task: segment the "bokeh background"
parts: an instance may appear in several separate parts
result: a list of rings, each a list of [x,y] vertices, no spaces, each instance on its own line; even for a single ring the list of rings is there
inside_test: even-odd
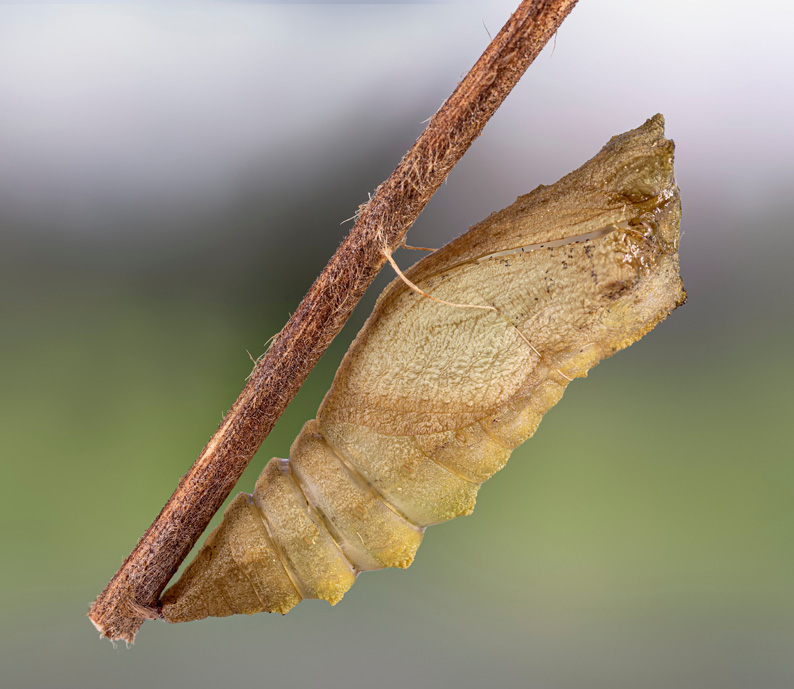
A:
[[[409,233],[412,244],[437,246],[541,183],[551,183],[595,154],[607,139],[662,111],[675,142],[684,213],[681,263],[690,301],[649,336],[573,385],[536,434],[483,489],[474,515],[430,529],[411,569],[364,575],[338,606],[305,601],[286,616],[233,617],[185,625],[145,624],[132,650],[100,640],[84,614],[219,423],[271,335],[277,332],[351,224],[342,224],[386,176],[515,7],[512,0],[477,3],[353,5],[288,5],[245,3],[28,3],[0,5],[0,497],[0,684],[4,687],[450,687],[783,689],[794,685],[794,471],[792,447],[793,157],[791,4],[784,2],[582,0]],[[317,368],[239,484],[248,491],[268,457],[285,455],[297,430],[314,412],[344,351],[375,299],[376,287]]]

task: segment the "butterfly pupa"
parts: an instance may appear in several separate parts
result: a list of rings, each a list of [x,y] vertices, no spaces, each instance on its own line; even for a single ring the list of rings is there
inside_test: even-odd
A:
[[[552,186],[541,186],[414,265],[404,276],[434,301],[396,278],[385,290],[343,360],[314,420],[307,422],[290,449],[289,459],[271,459],[259,477],[252,495],[239,493],[192,563],[162,598],[162,617],[171,622],[264,611],[285,613],[305,597],[337,603],[362,571],[411,565],[426,527],[472,512],[480,485],[504,465],[513,449],[533,435],[544,413],[558,402],[570,379],[584,376],[592,366],[643,336],[685,300],[678,259],[680,200],[673,172],[673,142],[664,138],[664,120],[659,114],[637,129],[615,137],[591,160]],[[451,304],[482,305],[484,309],[458,308]]]

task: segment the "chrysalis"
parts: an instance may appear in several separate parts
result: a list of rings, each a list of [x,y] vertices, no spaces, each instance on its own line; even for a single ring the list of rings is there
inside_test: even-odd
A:
[[[659,114],[639,128],[613,138],[591,161],[550,187],[541,186],[416,264],[405,275],[418,289],[437,300],[486,308],[463,308],[429,299],[398,278],[385,289],[367,322],[350,347],[314,420],[308,421],[292,446],[289,460],[272,459],[261,474],[252,495],[239,494],[184,575],[163,596],[162,616],[170,622],[264,611],[285,613],[303,598],[320,598],[336,604],[362,571],[410,565],[427,526],[471,513],[480,484],[504,466],[512,450],[533,434],[545,412],[559,400],[568,382],[644,335],[686,299],[678,265],[680,201],[673,173],[673,143],[664,138],[664,119]]]

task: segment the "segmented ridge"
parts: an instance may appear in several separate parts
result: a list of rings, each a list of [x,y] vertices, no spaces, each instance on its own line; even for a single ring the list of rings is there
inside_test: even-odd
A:
[[[291,448],[291,466],[304,494],[311,503],[351,564],[358,572],[389,567],[406,567],[410,564],[421,541],[424,529],[415,525],[392,508],[379,492],[326,441],[316,421],[312,420],[306,424]]]
[[[162,615],[168,622],[183,622],[211,616],[226,616],[235,613],[251,614],[264,611],[285,613],[300,601],[301,597],[287,573],[257,509],[249,494],[240,493],[227,507],[221,523],[210,535],[196,557],[177,582],[165,592],[162,598]]]
[[[291,448],[290,460],[272,459],[260,475],[252,496],[241,494],[227,507],[223,520],[176,585],[163,595],[163,617],[173,622],[242,613],[267,611],[284,613],[304,598],[321,598],[335,604],[353,584],[358,572],[390,567],[407,567],[413,561],[426,525],[471,512],[479,484],[504,465],[512,449],[533,434],[543,414],[558,401],[566,385],[548,377],[535,381],[529,394],[513,400],[494,415],[463,429],[429,436],[387,437],[365,428],[348,424],[329,424],[322,432],[316,419],[307,422]]]

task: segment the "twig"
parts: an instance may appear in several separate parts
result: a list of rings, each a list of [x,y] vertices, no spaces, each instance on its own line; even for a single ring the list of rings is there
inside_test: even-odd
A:
[[[528,67],[573,8],[577,0],[524,0],[458,87],[430,121],[426,129],[358,216],[356,223],[267,352],[259,361],[240,396],[165,506],[90,609],[89,618],[104,637],[131,642],[143,621],[156,615],[159,596],[234,485],[323,352],[342,327],[354,307],[386,260],[384,251],[397,249],[412,223]]]

